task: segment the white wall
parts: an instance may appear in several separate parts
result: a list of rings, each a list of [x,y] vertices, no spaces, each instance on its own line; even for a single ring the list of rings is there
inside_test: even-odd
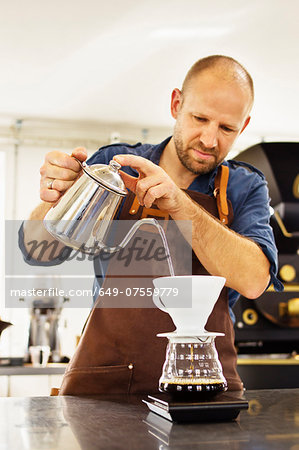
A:
[[[0,150],[0,250],[1,248],[0,255],[0,318],[5,319],[2,313],[4,309],[4,259],[5,261],[4,254],[4,213],[5,205],[4,207],[5,201],[5,153]],[[2,339],[0,339],[0,357],[1,355],[1,349],[8,343],[4,344]]]

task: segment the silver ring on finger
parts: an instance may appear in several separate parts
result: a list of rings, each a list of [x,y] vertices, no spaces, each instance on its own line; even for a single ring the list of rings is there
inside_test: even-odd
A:
[[[47,181],[47,188],[51,190],[52,188],[53,190],[53,185],[54,179],[51,179]]]

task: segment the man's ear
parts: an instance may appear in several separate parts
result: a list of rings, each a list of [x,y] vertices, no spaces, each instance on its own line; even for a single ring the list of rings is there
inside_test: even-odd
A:
[[[177,116],[179,111],[181,107],[182,99],[182,94],[180,90],[176,88],[172,91],[171,100],[171,114],[174,119],[177,119]]]
[[[249,123],[250,122],[251,116],[248,116],[244,123],[244,124],[240,132],[240,134],[242,133]]]

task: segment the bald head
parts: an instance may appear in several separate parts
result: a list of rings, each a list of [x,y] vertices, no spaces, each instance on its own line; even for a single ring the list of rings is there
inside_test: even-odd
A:
[[[221,80],[229,82],[235,82],[239,84],[239,86],[248,92],[251,99],[251,103],[253,103],[254,97],[254,90],[253,81],[250,75],[247,71],[241,64],[231,57],[220,55],[212,55],[198,60],[191,68],[188,72],[183,83],[181,94],[184,94],[192,84],[192,81],[203,72],[210,71]]]

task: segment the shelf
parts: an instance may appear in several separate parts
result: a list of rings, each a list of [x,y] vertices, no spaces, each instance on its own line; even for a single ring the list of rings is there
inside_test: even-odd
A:
[[[34,367],[30,364],[26,364],[22,366],[10,366],[0,367],[0,375],[8,376],[13,375],[55,375],[64,374],[67,364],[63,363],[50,363],[45,367]]]

